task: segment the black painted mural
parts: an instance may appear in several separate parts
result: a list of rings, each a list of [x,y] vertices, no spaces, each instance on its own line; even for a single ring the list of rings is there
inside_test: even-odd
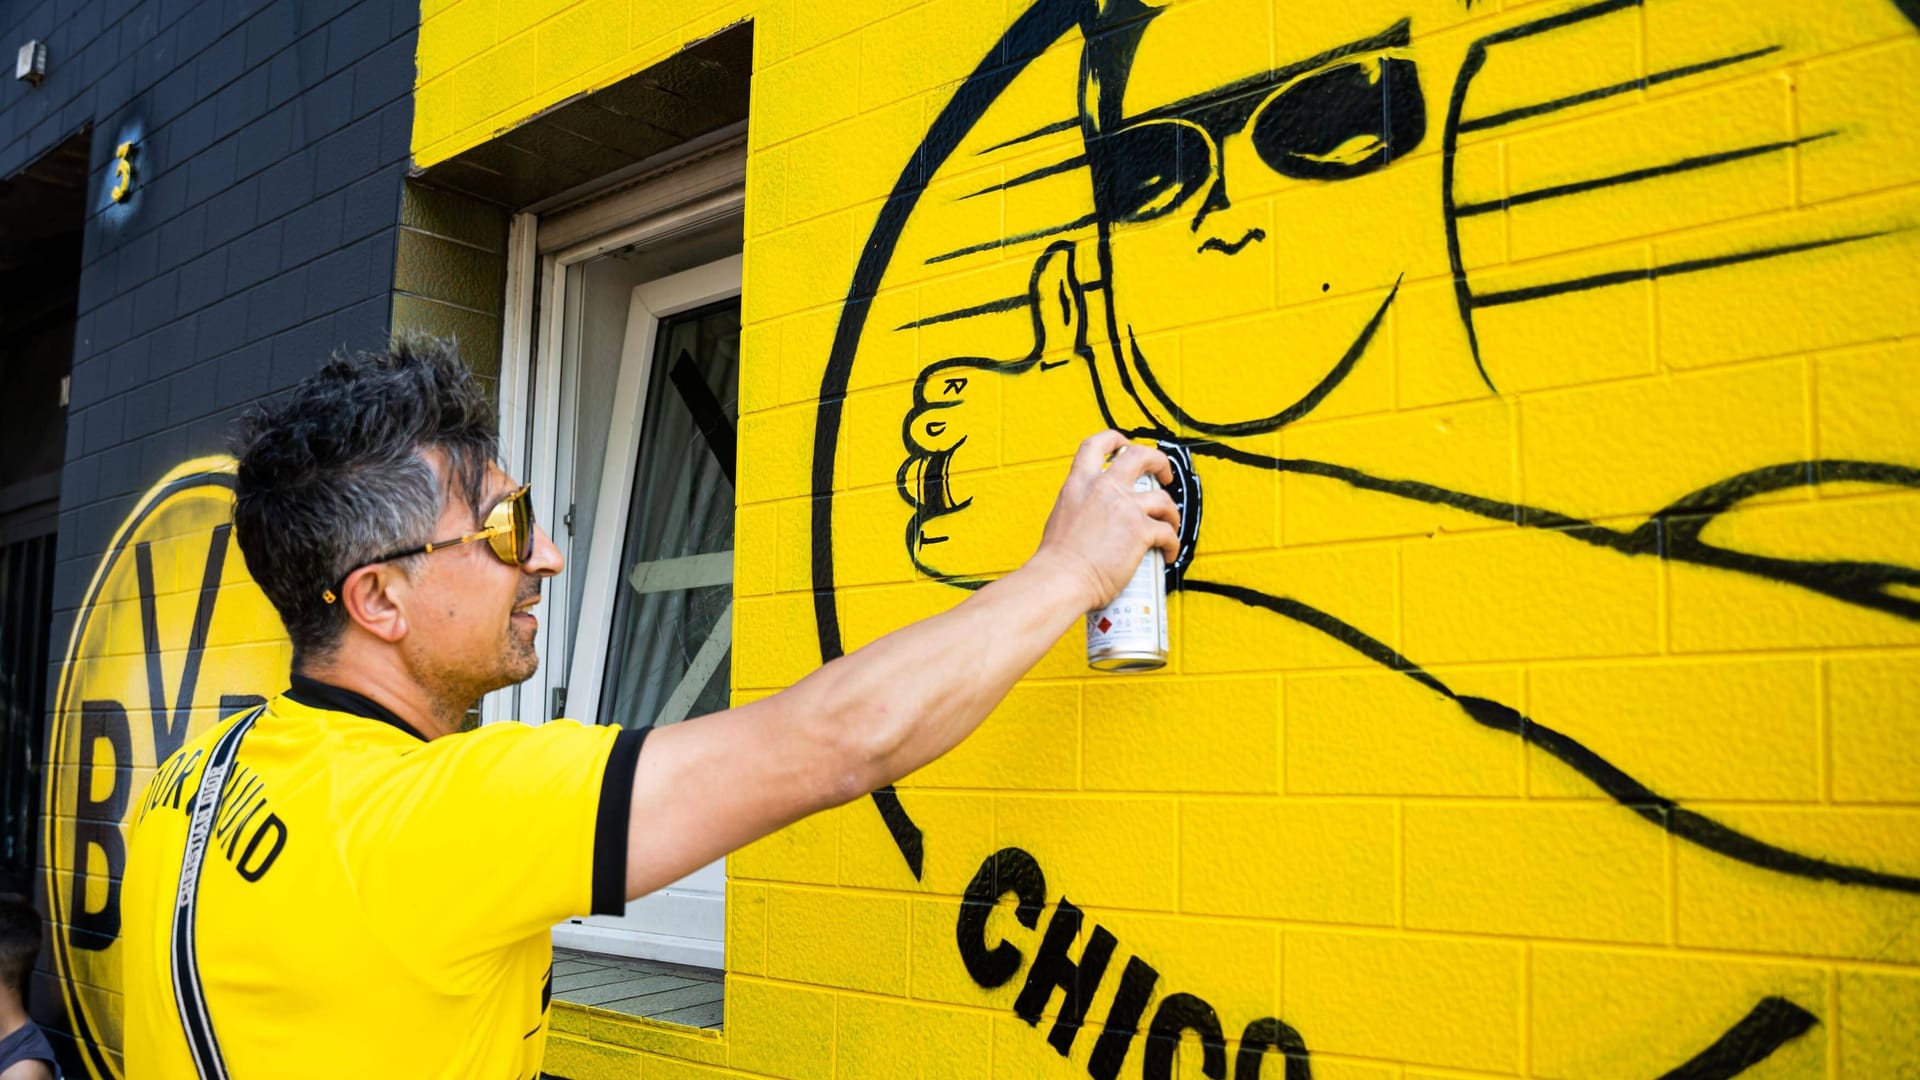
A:
[[[1264,71],[1221,70],[1205,89],[1205,21],[1134,0],[1030,3],[933,121],[862,248],[821,381],[814,458],[812,587],[823,657],[843,651],[840,541],[875,522],[842,518],[836,493],[850,390],[907,377],[898,472],[906,553],[918,573],[961,589],[978,588],[1022,553],[1005,515],[1032,510],[992,477],[1014,416],[1085,415],[1170,451],[1188,526],[1167,586],[1183,593],[1189,649],[1223,648],[1206,623],[1236,607],[1234,646],[1316,637],[1452,706],[1454,720],[1519,740],[1642,823],[1799,901],[1798,920],[1872,911],[1896,937],[1920,918],[1920,866],[1896,844],[1834,849],[1672,793],[1628,752],[1609,751],[1522,700],[1465,691],[1439,666],[1477,653],[1469,644],[1427,660],[1397,626],[1319,599],[1248,554],[1244,538],[1210,551],[1208,522],[1242,511],[1219,500],[1269,484],[1363,519],[1413,520],[1427,537],[1499,525],[1528,536],[1513,557],[1557,563],[1556,544],[1659,565],[1691,591],[1728,590],[1716,619],[1815,619],[1806,642],[1910,643],[1920,620],[1920,556],[1896,536],[1755,529],[1771,505],[1894,496],[1920,487],[1920,443],[1894,432],[1883,457],[1811,454],[1757,458],[1713,475],[1681,461],[1664,477],[1591,475],[1633,493],[1634,503],[1597,491],[1562,501],[1457,484],[1458,464],[1441,458],[1389,467],[1295,451],[1294,427],[1355,413],[1341,393],[1408,379],[1417,353],[1437,403],[1514,399],[1582,376],[1553,372],[1550,329],[1581,297],[1658,296],[1657,326],[1686,344],[1684,306],[1775,304],[1812,348],[1912,334],[1920,326],[1791,282],[1915,272],[1912,201],[1855,200],[1637,247],[1602,242],[1675,230],[1664,208],[1698,195],[1662,184],[1719,184],[1733,203],[1760,168],[1808,170],[1848,144],[1912,147],[1865,113],[1831,124],[1805,101],[1788,136],[1747,138],[1731,114],[1718,141],[1673,153],[1659,132],[1593,122],[1585,157],[1533,133],[1672,95],[1724,108],[1704,87],[1756,85],[1844,39],[1873,43],[1912,37],[1914,12],[1897,6],[1785,18],[1756,9],[1749,23],[1677,38],[1632,76],[1574,84],[1611,33],[1633,38],[1683,4],[1633,0],[1533,6],[1503,19],[1455,7],[1439,31],[1402,16],[1340,44],[1275,23],[1273,65]],[[1113,1078],[1138,1036],[1159,975],[1138,955],[1117,971],[1115,935],[1048,890],[1045,853],[1007,847],[986,857],[966,891],[955,940],[968,974],[986,991],[1026,979],[1012,1008],[1064,1057],[1089,1038],[1088,1075]],[[1748,999],[1727,1028],[1695,1032],[1698,1054],[1645,1073],[1680,1077],[1738,1076],[1830,1017],[1824,1000],[1767,994]],[[1182,1032],[1199,1037],[1201,1074],[1228,1076],[1227,1027],[1204,998],[1184,990],[1161,995],[1144,1040],[1143,1076],[1167,1076]],[[1019,266],[1027,252],[1025,291],[930,311],[926,286],[917,318],[878,321],[890,284],[931,280],[949,266]],[[1044,187],[1047,207],[1084,206],[1054,223],[955,245],[933,222],[990,193],[1008,207]],[[1267,1049],[1285,1056],[1288,1077],[1308,1077],[1315,1033],[1271,1016],[1242,1021],[1232,1075],[1256,1077]],[[1064,51],[1078,54],[1071,114],[1008,128],[1002,102]],[[887,789],[872,798],[909,871],[922,877],[934,836],[915,823],[911,794]],[[1461,635],[1507,635],[1505,606],[1542,600],[1480,594],[1446,623]],[[1607,621],[1608,589],[1559,582],[1564,619]],[[1037,946],[989,940],[986,917],[1007,897]],[[1570,158],[1538,182],[1519,176],[1517,146],[1544,144]],[[967,356],[968,329],[1003,344],[1016,321],[1030,324],[1028,351]],[[1003,161],[1004,181],[966,190],[941,176],[983,161]],[[920,335],[918,372],[862,368],[903,354],[890,336]],[[1356,216],[1351,235],[1309,215],[1315,201]],[[1594,224],[1622,211],[1604,198],[1630,198],[1645,221]],[[1088,1015],[1094,992],[1117,981],[1105,1018]],[[1758,589],[1778,606],[1741,611]],[[1063,453],[1082,432],[1062,427],[1055,439]],[[1740,399],[1690,406],[1739,413]],[[1301,21],[1359,26],[1358,14]],[[1592,238],[1554,236],[1556,220]],[[1267,308],[1303,314],[1262,323]],[[1241,328],[1206,336],[1217,319]]]

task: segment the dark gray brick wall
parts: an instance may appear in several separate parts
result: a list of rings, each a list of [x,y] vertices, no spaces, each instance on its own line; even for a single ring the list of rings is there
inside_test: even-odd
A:
[[[388,329],[401,182],[407,163],[417,4],[406,0],[43,0],[0,5],[0,43],[47,42],[50,75],[38,89],[10,80],[0,86],[0,176],[11,175],[71,133],[91,125],[92,174],[73,368],[72,441],[62,493],[61,561],[90,559],[104,549],[108,531],[83,527],[106,504],[123,506],[174,462],[154,452],[134,455],[140,467],[107,469],[87,460],[133,444],[183,445],[188,455],[216,450],[234,411],[319,364],[330,347],[370,344]],[[136,145],[134,196],[122,205],[109,200],[114,148],[130,139]],[[68,611],[78,598],[69,592],[56,597],[56,608]],[[313,349],[303,365],[294,344]]]
[[[55,577],[53,641],[65,643],[92,567],[140,493],[181,460],[223,449],[226,426],[248,404],[312,372],[334,348],[373,346],[390,327],[403,179],[408,166],[418,0],[0,0],[0,60],[31,38],[48,44],[48,78],[36,89],[10,78],[0,83],[0,178],[12,175],[74,133],[90,129],[91,164]],[[134,194],[125,204],[110,200],[115,147],[130,139],[136,144]],[[35,1010],[61,1034],[64,1019],[42,999]]]

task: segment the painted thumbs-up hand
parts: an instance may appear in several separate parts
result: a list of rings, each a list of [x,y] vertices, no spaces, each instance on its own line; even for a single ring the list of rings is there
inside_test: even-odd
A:
[[[897,473],[897,490],[913,510],[905,538],[909,553],[922,573],[957,584],[974,584],[1018,566],[1032,551],[1053,503],[1058,477],[1051,469],[1026,475],[979,471],[997,464],[981,446],[992,443],[986,432],[1001,422],[999,404],[1007,384],[995,387],[993,382],[1035,371],[1054,371],[1076,361],[1091,369],[1085,297],[1074,269],[1074,245],[1063,242],[1049,247],[1037,260],[1029,285],[1035,345],[1027,355],[1013,361],[961,356],[932,363],[922,370],[913,389],[913,402],[902,429],[907,455]]]

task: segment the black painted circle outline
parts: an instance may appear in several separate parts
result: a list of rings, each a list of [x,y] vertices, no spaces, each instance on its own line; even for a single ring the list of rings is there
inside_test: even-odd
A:
[[[1036,0],[1004,31],[980,63],[957,88],[907,160],[862,248],[841,310],[818,396],[812,469],[811,563],[816,632],[823,664],[844,655],[834,585],[832,532],[833,476],[845,394],[871,302],[889,266],[905,226],[926,187],[926,179],[938,171],[1001,93],[1032,61],[1070,29],[1080,25],[1086,0]],[[916,880],[922,874],[922,836],[890,785],[871,796]]]

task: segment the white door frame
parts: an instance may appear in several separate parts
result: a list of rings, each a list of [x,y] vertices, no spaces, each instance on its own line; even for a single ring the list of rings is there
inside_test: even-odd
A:
[[[580,614],[567,684],[571,712],[582,715],[598,706],[615,596],[627,584],[621,580],[620,555],[631,503],[631,478],[637,465],[639,436],[644,427],[646,394],[650,384],[654,344],[660,322],[667,317],[741,295],[742,256],[735,255],[638,286],[632,290],[620,371],[617,382],[590,551],[595,554],[585,569]]]
[[[629,245],[671,243],[672,238],[743,214],[745,145],[721,147],[668,174],[562,212],[547,215],[517,214],[510,220],[499,397],[502,461],[533,484],[535,514],[568,556],[575,546],[561,526],[578,463],[570,460],[576,402],[567,399],[579,381],[560,362],[568,336],[579,329],[566,318],[569,271],[577,264]],[[742,259],[737,255],[640,285],[632,294],[592,540],[601,557],[572,565],[584,574],[575,649],[568,649],[569,589],[549,587],[535,645],[544,663],[534,679],[488,696],[482,704],[482,722],[516,719],[536,725],[553,717],[554,690],[568,687],[565,715],[595,720],[615,592],[625,586],[618,576],[654,345],[660,319],[740,295]],[[723,941],[672,932],[711,925],[715,891],[724,895],[724,859],[629,905],[627,915],[577,920],[554,928],[556,945],[719,968],[723,961]],[[725,616],[715,639],[727,637],[731,617]]]
[[[734,147],[689,167],[708,187],[662,210],[657,186],[642,185],[582,208],[548,217],[517,213],[510,222],[499,399],[502,461],[533,485],[533,510],[564,554],[571,554],[571,541],[559,526],[567,509],[560,492],[570,489],[570,476],[564,477],[563,427],[572,421],[562,406],[563,378],[560,363],[568,271],[574,265],[625,246],[658,243],[744,213],[744,147]],[[488,695],[482,702],[482,722],[513,719],[536,725],[553,716],[554,689],[564,686],[571,664],[564,633],[552,632],[569,624],[566,589],[547,589],[535,645],[543,664],[527,682]],[[578,234],[581,219],[609,220],[622,205],[632,207],[646,216],[553,251],[541,251],[542,230]],[[582,699],[569,691],[567,713]]]
[[[622,590],[654,591],[732,582],[731,552],[719,559],[705,554],[648,563],[641,578],[629,581],[623,572],[625,541],[658,332],[663,319],[741,295],[742,257],[735,255],[633,287],[603,460],[593,535],[584,571],[581,605],[567,685],[571,714],[590,717],[598,710],[616,599]],[[580,918],[553,927],[555,945],[718,968],[724,964],[724,857],[651,894],[629,902],[623,915]],[[731,638],[731,603],[667,703],[661,719],[669,723],[682,719],[724,655]],[[563,434],[561,445],[573,445]]]

